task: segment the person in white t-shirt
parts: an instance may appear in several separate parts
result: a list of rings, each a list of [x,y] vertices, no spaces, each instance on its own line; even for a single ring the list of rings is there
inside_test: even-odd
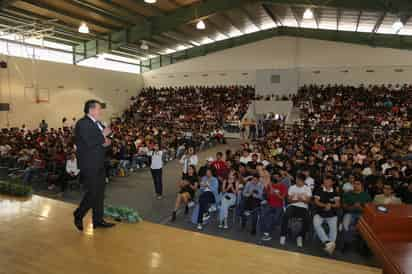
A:
[[[310,171],[307,169],[306,169],[302,171],[303,175],[305,175],[305,181],[304,181],[306,186],[311,187],[309,188],[313,191],[315,187],[315,182],[314,177],[313,179],[310,175]]]
[[[282,219],[280,243],[281,245],[285,245],[289,219],[293,218],[297,218],[302,219],[302,227],[300,231],[296,240],[299,248],[303,247],[303,239],[306,233],[310,229],[311,220],[309,215],[308,206],[312,196],[312,192],[309,186],[305,185],[306,176],[300,173],[296,177],[296,184],[291,186],[288,191],[288,198],[289,204],[284,215]]]
[[[198,163],[198,156],[196,155],[193,147],[189,147],[187,151],[182,157],[180,160],[180,163],[183,164],[183,176],[186,175],[187,175],[189,167],[190,166],[192,165],[196,167]]]
[[[66,161],[65,168],[65,175],[63,181],[61,185],[61,193],[64,193],[66,189],[67,185],[68,182],[74,180],[78,178],[80,171],[75,153],[71,153]]]
[[[162,199],[163,188],[162,181],[163,156],[163,151],[161,150],[160,149],[158,144],[155,144],[153,150],[149,151],[148,156],[151,157],[151,165],[150,167],[155,189],[155,192],[157,196],[157,199]]]
[[[252,159],[252,158],[248,149],[244,149],[242,153],[242,156],[240,158],[240,163],[246,164],[250,162]]]

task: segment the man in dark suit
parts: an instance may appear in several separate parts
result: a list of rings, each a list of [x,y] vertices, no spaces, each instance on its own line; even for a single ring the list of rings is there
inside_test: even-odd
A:
[[[90,208],[92,209],[93,217],[93,228],[107,228],[115,225],[107,222],[103,220],[104,202],[105,176],[105,165],[104,167],[106,147],[111,146],[111,141],[108,137],[111,133],[110,128],[104,127],[100,120],[102,109],[101,103],[95,100],[90,100],[85,103],[84,110],[85,116],[76,123],[75,130],[75,138],[77,150],[77,157],[80,170],[80,182],[84,185],[87,190],[78,208],[74,213],[74,223],[78,230],[83,231],[83,218]]]

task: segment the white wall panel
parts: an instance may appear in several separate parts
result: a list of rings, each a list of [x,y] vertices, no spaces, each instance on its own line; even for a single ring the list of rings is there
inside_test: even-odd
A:
[[[148,72],[143,75],[146,86],[170,86],[193,85],[199,84],[204,85],[250,84],[256,85],[257,70],[282,70],[287,74],[298,70],[297,83],[301,85],[307,83],[316,83],[360,84],[401,83],[412,82],[412,51],[381,48],[374,48],[366,46],[290,37],[276,37],[273,38],[195,58]],[[395,72],[398,68],[403,68],[404,72]],[[294,81],[290,81],[290,85],[294,85]],[[365,72],[371,69],[375,72]]]

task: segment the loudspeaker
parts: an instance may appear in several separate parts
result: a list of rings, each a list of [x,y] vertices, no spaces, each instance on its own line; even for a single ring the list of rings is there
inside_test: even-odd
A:
[[[9,111],[10,109],[10,104],[8,103],[0,103],[0,111]]]

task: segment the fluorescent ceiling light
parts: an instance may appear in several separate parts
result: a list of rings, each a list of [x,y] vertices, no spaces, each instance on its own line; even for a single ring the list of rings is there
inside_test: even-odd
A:
[[[88,34],[89,32],[89,28],[85,22],[82,22],[80,25],[78,30],[80,34],[81,33]]]
[[[144,0],[144,2],[149,4],[153,4],[157,2],[157,0]]]
[[[306,9],[303,15],[303,19],[313,19],[314,17],[314,15],[311,9],[307,8],[309,9]]]
[[[207,29],[206,28],[206,26],[203,20],[199,20],[196,25],[196,29],[201,30]]]

